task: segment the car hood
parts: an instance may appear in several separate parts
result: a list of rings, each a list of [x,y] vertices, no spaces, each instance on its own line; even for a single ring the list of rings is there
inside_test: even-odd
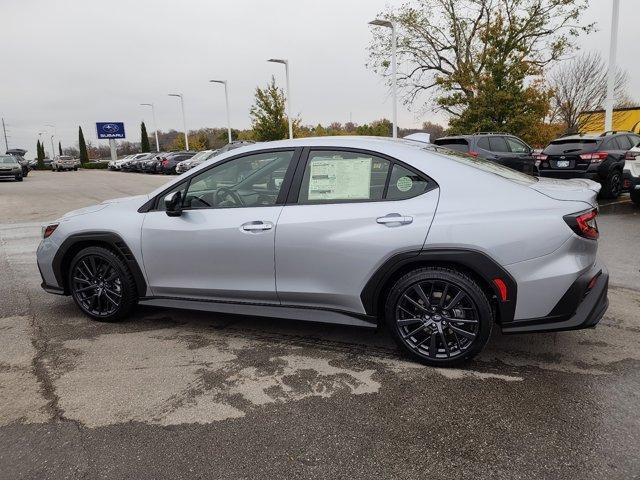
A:
[[[148,199],[148,195],[140,195],[134,196],[124,197],[106,200],[99,204],[86,207],[71,211],[62,216],[60,220],[64,220],[81,215],[97,212],[111,205],[129,203],[139,203],[140,205]]]
[[[541,177],[539,177],[537,182],[529,187],[553,199],[564,201],[579,201],[587,203],[593,206],[597,206],[597,196],[601,188],[600,184],[591,180],[585,179],[571,179],[567,180]]]

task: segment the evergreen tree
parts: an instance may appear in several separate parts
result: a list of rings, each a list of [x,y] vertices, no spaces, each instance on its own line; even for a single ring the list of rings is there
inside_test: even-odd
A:
[[[59,140],[59,146],[58,144],[59,150],[59,155],[61,156],[63,155],[62,146],[61,148],[61,143]]]
[[[88,162],[89,160],[87,148],[82,129],[83,128],[79,127],[79,139],[78,143],[79,143],[80,160],[81,164],[89,163]]]
[[[251,107],[250,114],[252,121],[253,132],[256,140],[261,141],[269,141],[287,138],[288,134],[288,123],[285,111],[285,96],[282,90],[276,86],[274,77],[272,77],[270,83],[263,89],[257,86],[255,94],[255,104]],[[300,122],[297,118],[293,123],[294,131]]]
[[[141,121],[141,152],[150,152],[150,145],[145,123]]]
[[[40,141],[38,139],[37,146],[37,169],[44,169],[44,164],[43,160],[44,158],[44,154],[43,147]]]

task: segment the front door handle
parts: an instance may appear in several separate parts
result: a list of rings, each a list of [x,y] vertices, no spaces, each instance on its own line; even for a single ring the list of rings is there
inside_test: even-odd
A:
[[[241,230],[251,232],[257,232],[269,230],[273,228],[273,224],[271,222],[254,221],[248,222],[241,225]]]
[[[397,213],[392,213],[382,217],[378,217],[376,220],[377,223],[386,225],[389,224],[399,224],[404,225],[412,223],[414,217],[408,216],[404,216]]]

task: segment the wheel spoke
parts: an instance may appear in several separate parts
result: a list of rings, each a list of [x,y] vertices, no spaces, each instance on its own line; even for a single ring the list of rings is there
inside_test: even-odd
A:
[[[479,322],[478,321],[474,319],[464,319],[453,317],[444,317],[446,321],[457,323],[475,324]]]
[[[89,263],[91,267],[91,272],[94,276],[98,274],[95,258],[94,256],[90,256],[89,259]]]
[[[414,324],[423,322],[423,320],[419,318],[410,318],[408,319],[402,319],[397,321],[398,326],[406,326]]]
[[[473,333],[467,331],[455,326],[451,325],[448,326],[455,332],[466,338],[471,339],[473,339],[477,336]]]
[[[426,295],[420,284],[418,284],[414,286],[414,290],[418,295],[423,302],[426,307],[430,307],[431,305],[429,298]]]
[[[425,324],[419,326],[419,327],[403,336],[404,339],[406,339],[411,337],[425,328]]]
[[[429,310],[422,305],[411,298],[406,294],[404,294],[403,297],[405,299],[415,306],[423,311],[428,312]]]
[[[445,308],[445,310],[450,310],[454,307],[462,300],[465,295],[462,290],[459,290],[458,292],[448,304]]]
[[[443,291],[439,300],[439,305],[440,307],[444,307],[444,303],[448,292],[448,287],[449,287],[448,283],[445,283],[445,287],[444,287]]]
[[[97,286],[92,284],[89,285],[76,290],[76,293],[78,293],[93,289],[93,290],[97,289]]]
[[[440,337],[441,341],[443,344],[447,357],[450,357],[450,352],[446,338],[443,330],[441,326],[439,324],[438,326],[438,330]]]
[[[108,291],[105,290],[104,293],[105,298],[115,306],[117,307],[119,304],[120,303],[113,299],[112,299],[109,294]]]
[[[74,275],[73,279],[74,281],[81,282],[86,284],[90,284],[92,283],[88,280],[82,278],[76,277]],[[78,271],[78,273],[82,273],[80,272]]]
[[[430,357],[431,357],[435,358],[437,354],[437,331],[436,333],[435,331],[431,333],[429,350],[428,352]]]

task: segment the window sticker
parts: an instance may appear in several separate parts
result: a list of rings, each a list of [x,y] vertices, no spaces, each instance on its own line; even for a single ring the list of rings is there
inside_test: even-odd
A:
[[[402,192],[406,192],[410,190],[413,186],[413,182],[411,178],[407,176],[404,176],[397,179],[396,185],[397,189]]]
[[[371,178],[372,158],[343,159],[339,157],[314,157],[310,166],[310,177],[308,195],[308,200],[334,200],[369,199],[371,190]]]

